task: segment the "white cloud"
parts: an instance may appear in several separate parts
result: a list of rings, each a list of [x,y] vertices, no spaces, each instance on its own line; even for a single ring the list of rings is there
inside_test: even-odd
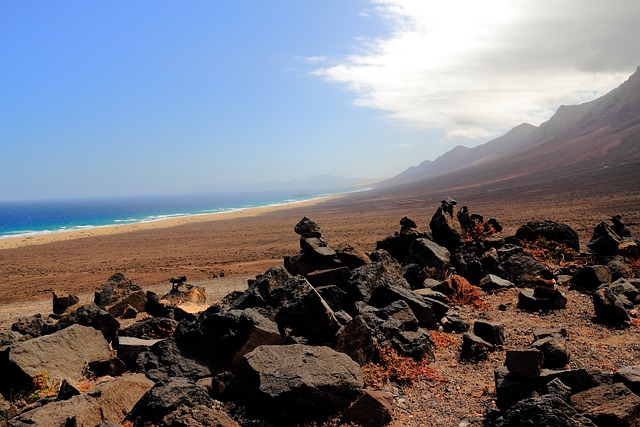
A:
[[[413,146],[411,144],[405,143],[400,143],[402,144],[398,144],[397,147],[403,149],[409,149]]]
[[[576,0],[448,0],[371,0],[377,13],[389,22],[393,30],[388,38],[358,41],[357,54],[333,61],[331,65],[313,72],[331,82],[343,84],[356,95],[355,105],[385,111],[388,117],[397,122],[423,128],[444,128],[450,138],[476,138],[493,136],[522,122],[538,124],[547,119],[560,104],[574,104],[594,99],[622,83],[640,64],[640,26],[636,23],[640,12],[640,3],[636,0],[614,0],[607,2]]]

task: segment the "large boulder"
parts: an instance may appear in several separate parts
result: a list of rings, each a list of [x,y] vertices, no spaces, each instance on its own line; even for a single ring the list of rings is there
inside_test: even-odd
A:
[[[604,384],[582,392],[575,394],[570,398],[573,405],[577,410],[600,426],[624,426],[635,427],[640,426],[640,397],[633,393],[624,384],[618,383],[613,384]]]
[[[53,293],[52,309],[53,313],[58,315],[62,314],[70,307],[78,303],[80,299],[75,295],[64,291],[56,290]]]
[[[115,317],[120,316],[129,305],[133,307],[140,312],[144,310],[144,305],[146,300],[144,292],[141,287],[121,273],[116,273],[109,278],[100,291],[95,293],[95,297],[94,301],[96,305],[107,311]]]
[[[593,295],[593,304],[597,320],[604,324],[615,326],[629,326],[630,318],[628,313],[621,299],[614,293],[612,289],[608,287],[604,287],[597,290]]]
[[[514,236],[518,239],[532,241],[539,239],[543,239],[557,243],[563,244],[577,252],[580,252],[579,235],[568,225],[548,220],[542,221],[529,222],[519,228]]]
[[[294,230],[299,235],[304,238],[321,238],[322,235],[320,227],[314,221],[309,218],[305,216],[295,225]]]
[[[379,250],[375,253],[379,256],[379,260],[355,269],[352,273],[347,285],[346,291],[352,303],[362,301],[368,304],[375,289],[379,286],[385,284],[391,286],[398,286],[408,289],[412,288],[403,276],[400,264],[385,251]]]
[[[123,422],[125,417],[143,395],[153,386],[153,382],[147,379],[141,374],[127,374],[99,384],[87,392],[62,401],[53,402],[46,405],[21,414],[9,421],[9,426],[24,426],[31,425],[56,427],[79,426],[97,426],[106,423],[113,423],[118,426]]]
[[[450,251],[445,247],[440,245],[433,241],[426,238],[418,238],[412,242],[405,260],[406,263],[412,263],[417,264],[431,271],[434,278],[443,278],[450,265]]]
[[[585,266],[572,278],[572,287],[591,292],[595,290],[602,285],[611,283],[612,279],[612,275],[611,271],[607,266],[601,265],[592,265],[590,266]]]
[[[501,261],[497,269],[496,274],[520,287],[530,287],[534,285],[539,277],[548,277],[552,276],[545,264],[535,259],[535,257],[529,253],[525,252],[514,251],[513,253]]]
[[[594,254],[598,256],[611,256],[616,255],[619,246],[621,242],[620,236],[605,222],[602,222],[596,226],[594,230],[593,235],[590,241],[587,245]]]
[[[566,307],[567,299],[560,291],[557,286],[551,287],[541,286],[537,286],[533,289],[524,289],[518,293],[518,302],[517,307],[526,310],[533,311],[562,309]]]
[[[298,344],[284,346],[261,346],[243,357],[236,375],[230,387],[230,394],[245,404],[252,413],[280,425],[300,422],[324,420],[339,413],[348,407],[360,394],[364,382],[362,372],[358,364],[346,355],[326,347],[315,347]]]
[[[181,349],[173,339],[159,341],[151,346],[149,350],[141,351],[138,355],[136,361],[136,369],[141,372],[144,372],[146,376],[155,382],[164,381],[170,378],[181,377],[197,380],[206,377],[211,376],[213,371],[208,362],[202,358],[193,355]]]
[[[615,373],[613,378],[614,382],[621,382],[625,384],[629,389],[638,395],[640,395],[640,365],[634,365],[621,368]]]
[[[487,425],[491,427],[511,427],[534,426],[575,427],[597,427],[589,419],[579,414],[566,402],[560,397],[554,394],[548,394],[537,398],[530,398],[520,401],[511,408],[501,417],[496,421]]]
[[[73,310],[66,313],[60,318],[54,328],[56,330],[60,330],[75,324],[91,327],[102,332],[103,335],[107,341],[111,342],[115,340],[120,326],[120,324],[112,315],[93,304],[87,304],[78,306]]]
[[[0,362],[0,370],[3,376],[0,386],[5,389],[18,389],[30,386],[34,377],[47,373],[51,379],[67,380],[71,382],[76,382],[83,378],[83,372],[86,364],[92,360],[110,357],[110,348],[102,334],[89,326],[74,325],[52,334],[13,344],[5,351],[5,355]]]

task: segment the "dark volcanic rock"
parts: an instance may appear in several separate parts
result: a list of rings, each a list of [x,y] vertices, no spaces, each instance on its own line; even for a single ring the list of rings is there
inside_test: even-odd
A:
[[[168,380],[169,378],[184,377],[194,380],[206,377],[211,376],[212,370],[208,363],[200,358],[195,357],[180,349],[173,339],[168,339],[156,343],[147,351],[141,352],[138,356],[136,363],[138,371],[144,372],[146,376],[155,382]]]
[[[483,266],[479,258],[474,253],[466,252],[457,252],[452,258],[452,266],[456,269],[456,273],[464,277],[472,284],[477,285],[483,276]]]
[[[53,295],[52,308],[54,314],[62,314],[70,307],[78,303],[79,299],[76,295],[72,294],[62,291],[53,291]]]
[[[539,350],[535,349],[529,350],[510,350],[506,352],[506,356],[505,365],[510,373],[521,377],[525,379],[534,379],[539,377],[541,372],[544,359],[543,353]]]
[[[630,321],[630,317],[621,300],[608,286],[597,290],[593,295],[593,303],[596,316],[599,322],[614,326],[628,326]]]
[[[55,329],[60,330],[74,324],[89,326],[102,332],[106,340],[110,342],[115,340],[120,324],[112,315],[93,304],[86,304],[78,307],[74,310],[68,312],[60,318],[58,322],[55,326]]]
[[[338,258],[342,264],[351,270],[353,270],[366,264],[371,263],[371,259],[365,253],[358,249],[350,245],[345,244],[337,245],[336,251]]]
[[[499,276],[512,282],[517,286],[529,287],[536,283],[538,277],[550,277],[551,274],[546,266],[542,263],[534,258],[531,254],[524,252],[515,252],[502,261],[499,265],[496,272]]]
[[[568,363],[570,358],[565,338],[559,335],[552,335],[540,339],[534,342],[531,347],[541,351],[544,356],[544,361],[543,368],[552,369],[557,369],[564,368]]]
[[[576,288],[588,291],[595,291],[600,285],[612,283],[612,275],[610,270],[607,266],[599,265],[593,265],[591,266],[586,266],[580,270],[578,274],[575,275],[572,281],[572,286]]]
[[[499,323],[477,320],[474,324],[474,334],[479,337],[495,346],[502,346],[504,343],[504,324]]]
[[[545,220],[546,221],[529,222],[519,228],[514,236],[517,238],[523,240],[533,241],[542,238],[557,243],[564,244],[568,247],[578,252],[580,251],[579,236],[572,228],[565,224],[559,223],[553,221]]]
[[[11,330],[20,334],[33,338],[48,334],[56,330],[54,320],[48,317],[43,317],[42,314],[36,314],[31,316],[21,317],[11,325]]]
[[[301,236],[307,238],[321,238],[322,234],[319,226],[312,220],[305,216],[294,226],[294,231]]]
[[[440,245],[444,246],[450,251],[455,252],[464,242],[464,230],[458,219],[458,209],[454,206],[458,203],[450,198],[445,198],[433,216],[430,222],[430,226],[434,241]]]
[[[488,353],[494,351],[494,346],[490,343],[473,334],[465,333],[462,340],[461,357],[463,359],[468,359],[476,361],[485,360],[488,358]]]
[[[602,222],[597,226],[595,227],[593,235],[590,241],[587,245],[592,252],[598,256],[611,256],[616,255],[620,242],[620,236],[616,234],[606,222]]]
[[[183,406],[191,408],[201,405],[207,407],[213,406],[213,401],[205,388],[197,385],[191,380],[187,378],[170,378],[166,380],[156,383],[135,405],[127,417],[127,420],[132,421],[135,426],[158,425],[162,418],[170,414],[179,408]]]
[[[588,418],[584,417],[579,414],[561,398],[553,394],[548,394],[538,398],[531,398],[520,401],[505,413],[497,422],[489,424],[489,426],[498,427],[546,426],[563,427],[597,427]]]
[[[170,337],[176,329],[178,322],[172,319],[166,318],[148,318],[123,329],[118,332],[119,337],[125,336],[130,337],[134,337],[142,339],[161,339]]]
[[[616,382],[621,382],[625,384],[628,388],[636,394],[640,396],[640,365],[636,365],[632,366],[627,366],[620,369],[614,374],[613,380]]]
[[[575,394],[571,397],[571,401],[574,407],[580,412],[600,426],[636,426],[640,425],[640,397],[630,391],[624,384],[618,383],[614,384],[604,384],[582,392]]]
[[[363,393],[344,413],[341,422],[349,424],[349,423],[364,427],[380,427],[384,426],[390,422],[393,416],[393,395],[386,392],[369,390],[365,390]]]
[[[564,309],[567,303],[567,298],[561,293],[557,287],[549,288],[537,286],[533,289],[523,289],[518,295],[518,308],[531,311]]]
[[[498,276],[492,274],[488,274],[481,280],[479,286],[483,291],[488,292],[505,289],[512,288],[515,286],[513,283],[507,280],[503,279]]]
[[[285,346],[261,346],[243,357],[238,371],[231,386],[230,393],[242,401],[251,412],[278,424],[293,424],[297,422],[323,420],[337,414],[345,409],[358,397],[363,386],[363,374],[358,364],[344,354],[335,351],[327,347],[316,347],[296,344]]]

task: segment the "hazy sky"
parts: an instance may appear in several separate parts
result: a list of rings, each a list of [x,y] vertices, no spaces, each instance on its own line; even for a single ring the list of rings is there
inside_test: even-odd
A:
[[[365,178],[390,177],[426,159],[433,159],[459,144],[478,145],[526,121],[536,125],[549,118],[560,104],[574,104],[594,99],[622,83],[640,64],[640,1],[632,0],[593,1],[589,0],[439,0],[314,0],[152,1],[127,1],[0,1],[0,200],[35,198],[192,192],[252,182],[298,179],[325,174]]]

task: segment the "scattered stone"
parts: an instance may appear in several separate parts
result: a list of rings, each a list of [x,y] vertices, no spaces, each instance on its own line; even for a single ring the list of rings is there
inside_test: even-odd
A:
[[[640,365],[635,365],[631,366],[627,366],[620,369],[616,372],[613,377],[614,382],[621,382],[625,384],[628,388],[636,394],[640,396]]]
[[[495,427],[547,426],[562,427],[595,427],[595,425],[587,418],[580,415],[568,404],[560,397],[554,394],[547,394],[538,398],[530,398],[522,400],[509,409],[498,421],[489,425]]]
[[[616,234],[612,228],[605,222],[601,222],[594,230],[593,235],[590,241],[587,245],[592,252],[598,256],[612,256],[616,254],[620,243],[620,236]]]
[[[557,287],[549,288],[541,286],[537,286],[533,289],[523,289],[518,295],[518,308],[530,311],[541,311],[562,309],[566,307],[567,302],[567,298],[561,293]]]
[[[243,357],[238,371],[231,386],[231,393],[246,404],[250,411],[278,424],[308,421],[320,421],[335,415],[347,408],[359,396],[363,383],[363,376],[359,365],[346,355],[335,351],[327,347],[317,347],[295,344],[286,346],[261,346]]]
[[[341,419],[343,423],[349,424],[349,423],[364,427],[380,427],[384,426],[390,422],[393,416],[393,395],[386,392],[369,390],[365,390],[361,396],[346,410]]]
[[[79,299],[76,295],[72,294],[62,291],[53,291],[53,305],[52,309],[54,314],[62,314],[70,307],[78,303]]]
[[[549,329],[537,329],[533,331],[535,341],[537,341],[548,337],[555,336],[559,336],[567,339],[568,334],[566,328],[551,328]]]
[[[455,251],[464,244],[464,240],[465,234],[463,228],[458,219],[458,211],[456,207],[457,202],[448,197],[440,203],[441,204],[433,216],[430,222],[430,227],[433,236],[433,240],[440,245],[445,247],[450,251]]]
[[[596,425],[603,426],[640,426],[640,397],[633,393],[622,383],[601,385],[573,395],[571,401],[576,410],[580,412],[593,421]]]
[[[42,314],[34,314],[36,315],[21,317],[11,325],[11,330],[20,334],[34,338],[50,333],[55,330],[55,321],[48,317],[43,317]]]
[[[559,335],[553,335],[544,337],[534,342],[531,346],[532,349],[540,350],[544,356],[543,368],[552,369],[562,369],[568,364],[570,357],[565,338]]]
[[[544,360],[544,356],[542,352],[536,349],[532,349],[530,350],[510,350],[506,352],[506,357],[505,364],[510,374],[513,374],[525,379],[535,379],[539,377],[541,373]]]
[[[444,332],[451,333],[462,333],[466,332],[470,330],[470,326],[469,322],[455,315],[446,315],[442,320],[442,324]]]
[[[575,288],[582,289],[588,291],[594,291],[603,284],[610,284],[612,281],[612,275],[610,270],[607,266],[599,265],[594,265],[592,266],[586,266],[572,279],[572,286]]]
[[[476,320],[474,323],[474,334],[484,340],[492,344],[497,347],[504,345],[504,325],[500,323],[490,322],[486,321]]]
[[[494,350],[494,346],[490,343],[473,334],[465,333],[462,339],[461,358],[476,361],[486,360],[488,358],[488,354]]]
[[[621,300],[608,286],[597,290],[593,295],[593,304],[597,320],[602,323],[613,326],[629,326],[630,321],[630,317]]]
[[[492,274],[488,274],[480,280],[479,286],[483,291],[488,292],[498,291],[515,287],[513,283],[507,280],[503,279],[498,276]]]

